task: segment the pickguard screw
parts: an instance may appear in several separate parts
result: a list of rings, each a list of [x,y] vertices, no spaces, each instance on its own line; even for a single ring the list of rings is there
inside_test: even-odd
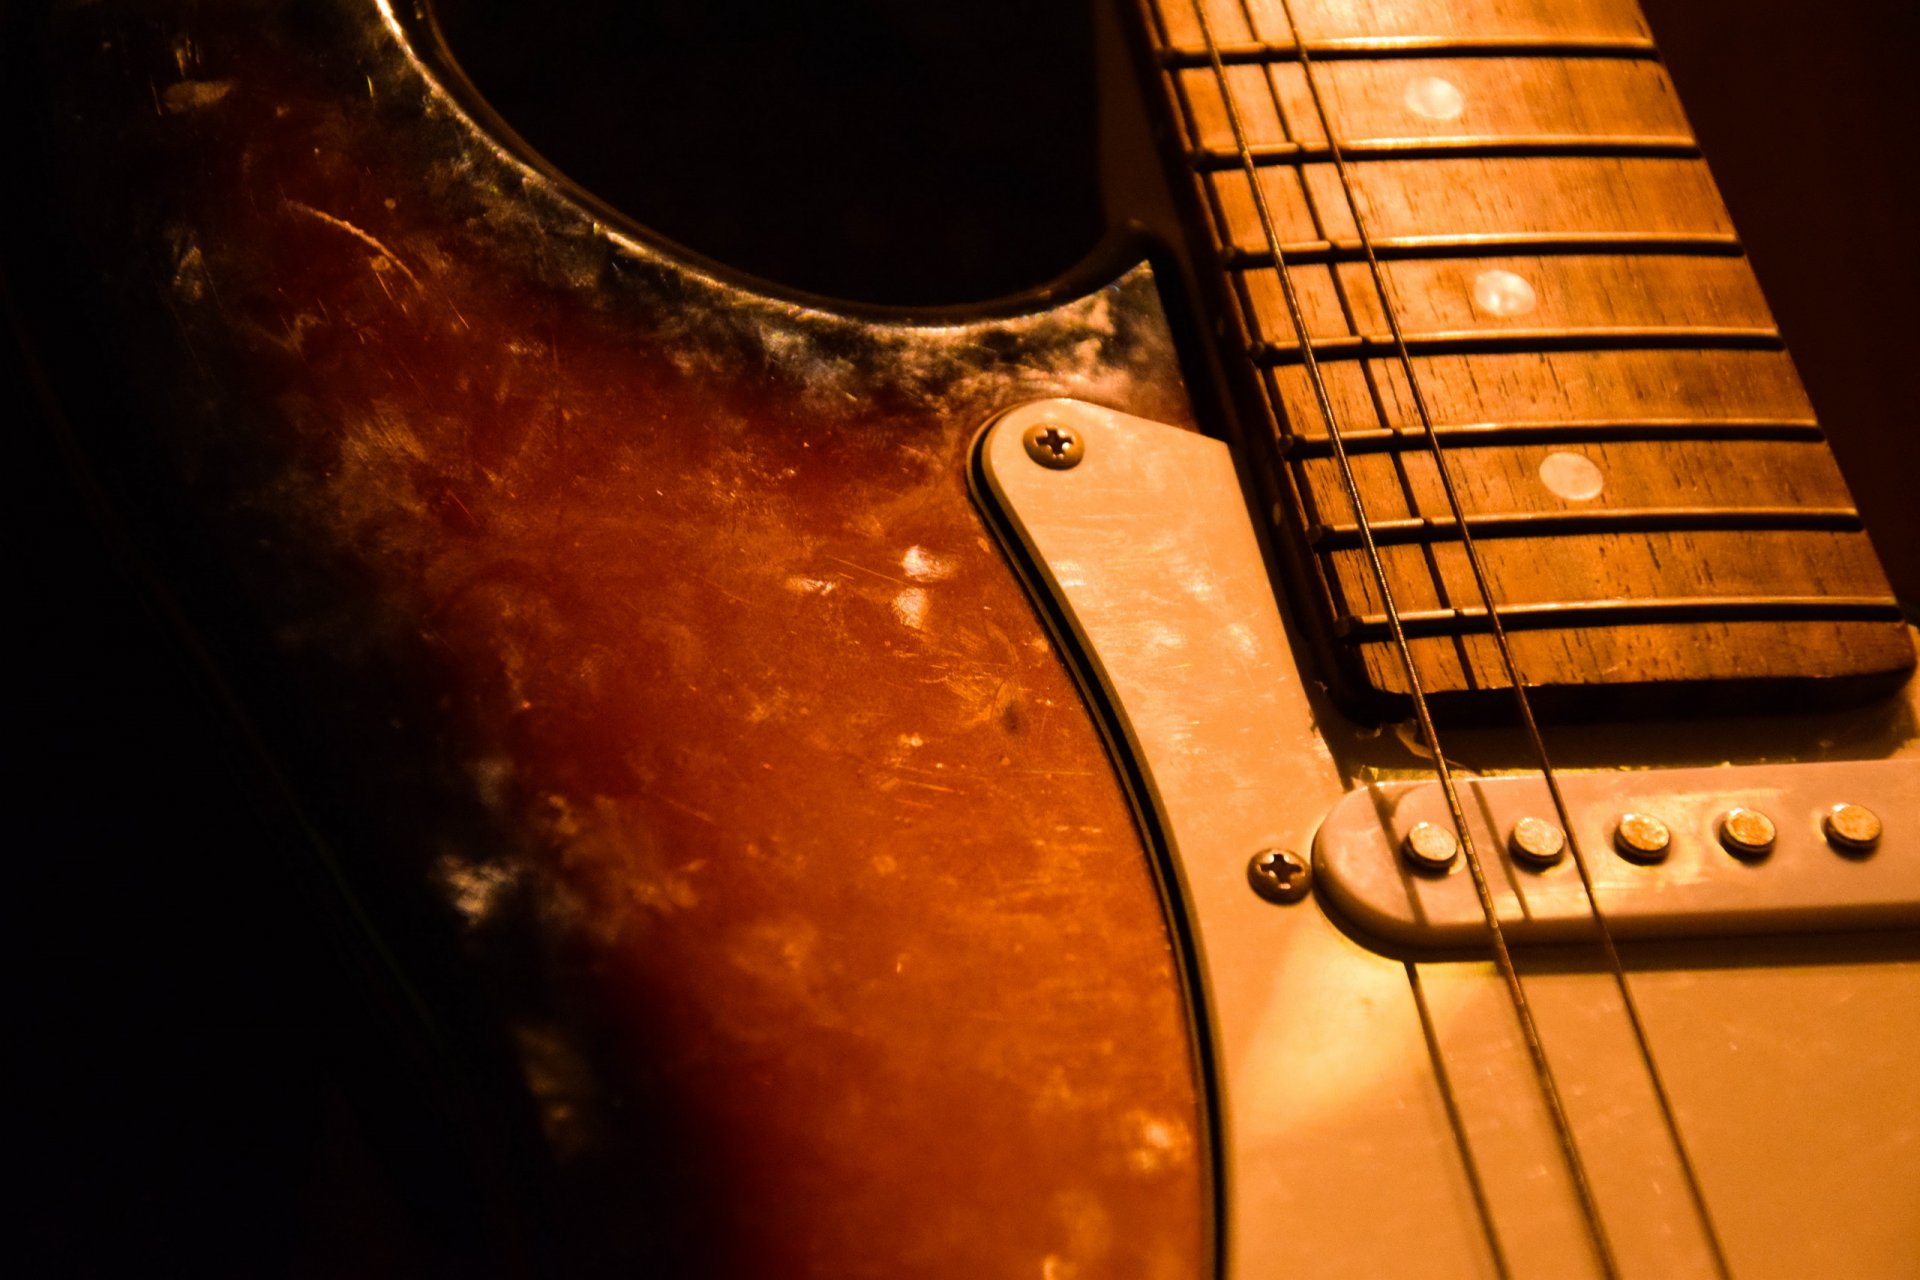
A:
[[[1069,469],[1079,464],[1085,453],[1084,439],[1079,432],[1056,422],[1042,422],[1027,428],[1023,435],[1023,442],[1027,453],[1036,462],[1051,469]]]
[[[1648,864],[1660,862],[1667,856],[1671,843],[1671,833],[1666,824],[1658,818],[1647,814],[1630,812],[1620,815],[1614,834],[1615,847],[1622,857],[1638,863]]]
[[[1307,862],[1291,851],[1270,848],[1261,850],[1250,859],[1247,872],[1250,885],[1258,895],[1269,901],[1284,904],[1297,902],[1307,896],[1311,885],[1311,869]]]
[[[1454,833],[1435,823],[1422,821],[1415,824],[1407,833],[1402,842],[1402,853],[1407,862],[1417,870],[1428,872],[1442,872],[1450,866],[1458,852],[1459,842]]]
[[[1877,846],[1883,833],[1882,822],[1874,812],[1861,805],[1844,803],[1832,807],[1823,817],[1822,828],[1829,843],[1842,853],[1859,854],[1870,852]]]
[[[1564,835],[1557,825],[1535,817],[1523,817],[1515,824],[1510,834],[1509,849],[1511,856],[1520,863],[1539,870],[1559,862],[1567,846]]]
[[[1767,815],[1757,810],[1744,807],[1735,807],[1721,817],[1718,824],[1718,837],[1723,848],[1732,856],[1746,860],[1758,860],[1766,857],[1773,849],[1777,836],[1776,826]]]

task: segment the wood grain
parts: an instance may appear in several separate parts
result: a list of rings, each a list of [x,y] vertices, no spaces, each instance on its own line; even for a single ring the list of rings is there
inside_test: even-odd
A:
[[[1458,139],[1594,141],[1599,138],[1650,145],[1688,145],[1693,140],[1666,72],[1656,61],[1595,58],[1397,58],[1390,61],[1339,60],[1315,65],[1313,75],[1333,126],[1333,136],[1349,148]],[[1312,99],[1305,67],[1289,61],[1230,66],[1226,79],[1249,143],[1257,147],[1287,144],[1325,146],[1328,134]],[[1210,66],[1180,69],[1177,79],[1191,144],[1203,151],[1232,156],[1235,143],[1221,82]],[[1454,86],[1462,96],[1458,115],[1435,119],[1406,109],[1408,92],[1434,78]]]
[[[1470,517],[1509,514],[1603,515],[1614,512],[1687,508],[1706,513],[1765,507],[1810,514],[1821,510],[1851,510],[1848,490],[1830,453],[1819,442],[1795,440],[1626,440],[1581,442],[1575,455],[1592,461],[1606,480],[1605,489],[1589,500],[1562,497],[1540,482],[1541,467],[1555,454],[1567,454],[1568,446],[1559,442],[1454,447],[1447,455],[1460,503]],[[1422,448],[1360,454],[1350,460],[1373,523],[1423,517],[1451,522],[1433,453]],[[1354,518],[1334,459],[1323,457],[1305,460],[1300,467],[1308,482],[1310,517],[1327,524],[1351,524]]]
[[[1782,351],[1628,349],[1597,351],[1533,351],[1417,356],[1406,365],[1387,356],[1323,365],[1323,381],[1343,431],[1361,436],[1371,429],[1421,434],[1422,424],[1408,380],[1414,376],[1425,391],[1435,426],[1442,428],[1513,428],[1574,435],[1598,431],[1653,430],[1653,424],[1715,435],[1751,430],[1759,423],[1801,424],[1812,430],[1814,414],[1789,357]],[[1287,423],[1303,438],[1323,437],[1325,432],[1306,373],[1298,364],[1269,370],[1268,379]]]
[[[1537,333],[1543,345],[1639,330],[1700,330],[1778,341],[1772,319],[1750,268],[1743,259],[1631,255],[1456,257],[1384,263],[1381,269],[1404,336],[1415,343]],[[1353,262],[1290,268],[1312,340],[1323,340],[1338,351],[1340,339],[1358,337],[1379,344],[1391,343],[1386,306],[1368,263]],[[1254,341],[1267,347],[1296,348],[1301,340],[1284,302],[1278,271],[1264,268],[1236,273],[1251,317]],[[1476,291],[1491,274],[1523,281],[1536,300],[1524,311],[1506,314],[1483,304]],[[1653,334],[1648,341],[1668,340],[1676,334]]]
[[[1574,0],[1548,5],[1535,0],[1400,0],[1382,4],[1356,3],[1352,0],[1292,0],[1291,10],[1309,42],[1350,40],[1381,41],[1423,41],[1435,39],[1500,39],[1550,41],[1648,41],[1647,28],[1634,0]],[[1255,42],[1286,48],[1294,43],[1284,0],[1154,0],[1152,7],[1166,48],[1204,54],[1205,44],[1195,2],[1202,3],[1217,41],[1223,44]]]
[[[1390,247],[1396,240],[1435,245],[1446,240],[1671,237],[1729,238],[1733,229],[1703,163],[1687,158],[1559,157],[1475,157],[1353,161],[1347,170],[1370,239]],[[1261,168],[1258,176],[1284,250],[1330,240],[1358,245],[1358,230],[1336,168],[1328,162]],[[1245,171],[1225,170],[1206,175],[1216,225],[1225,247],[1248,254],[1269,254],[1269,241]]]
[[[1283,1],[1206,0],[1205,14],[1224,61],[1216,67],[1192,0],[1149,4],[1202,252],[1222,266],[1210,285],[1228,313],[1229,374],[1259,440],[1277,519],[1318,571],[1300,590],[1364,694],[1412,689],[1381,623],[1394,609],[1415,618],[1414,661],[1420,687],[1443,698],[1505,684],[1486,609],[1526,635],[1514,647],[1525,680],[1560,691],[1665,686],[1696,699],[1718,684],[1833,678],[1849,689],[1897,681],[1914,663],[1896,606],[1672,88],[1630,0],[1548,6],[1504,0],[1292,4],[1304,39],[1296,41]],[[1490,600],[1477,585],[1455,500],[1486,573]],[[1377,566],[1363,550],[1362,525],[1382,542]],[[1346,472],[1331,444],[1336,436],[1357,454]]]

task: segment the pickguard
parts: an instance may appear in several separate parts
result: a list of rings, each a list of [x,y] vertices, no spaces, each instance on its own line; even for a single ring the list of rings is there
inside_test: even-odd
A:
[[[977,444],[975,489],[1073,659],[1162,858],[1163,890],[1187,949],[1202,1064],[1210,1078],[1227,1277],[1268,1275],[1281,1257],[1302,1274],[1497,1274],[1600,1274],[1510,1007],[1492,965],[1478,958],[1412,959],[1364,942],[1315,896],[1279,904],[1250,890],[1249,862],[1268,849],[1307,854],[1320,821],[1356,783],[1332,746],[1346,733],[1303,677],[1251,522],[1227,445],[1084,402],[1028,403],[993,420]],[[1627,975],[1723,1248],[1735,1275],[1783,1274],[1845,1256],[1850,1274],[1894,1274],[1902,1264],[1904,1198],[1919,1181],[1920,1091],[1899,1047],[1920,1041],[1920,977],[1909,934],[1878,932],[1828,946],[1792,939],[1664,943],[1629,954]],[[1612,976],[1574,948],[1524,954],[1523,980],[1572,1121],[1606,1235],[1623,1275],[1713,1275],[1714,1259]],[[1746,1120],[1782,1089],[1821,1100],[1819,1124],[1802,1113],[1759,1131]],[[1027,437],[1053,427],[1075,441],[1075,462],[1039,465]],[[1798,1170],[1791,1189],[1757,1171],[1788,1165]],[[1818,1214],[1790,1212],[1812,1186]]]

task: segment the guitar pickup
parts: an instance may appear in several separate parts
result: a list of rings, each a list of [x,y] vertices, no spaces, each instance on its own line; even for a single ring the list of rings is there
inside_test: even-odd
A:
[[[1500,927],[1514,943],[1564,941],[1596,936],[1595,908],[1616,938],[1659,938],[1887,929],[1920,925],[1920,842],[1912,818],[1920,809],[1920,760],[1884,760],[1587,773],[1556,771],[1566,821],[1541,774],[1454,779],[1466,830],[1460,832],[1439,781],[1382,782],[1350,792],[1329,811],[1314,841],[1315,879],[1325,897],[1363,934],[1396,946],[1422,948],[1485,945],[1490,930],[1466,857],[1468,843],[1482,866]],[[1593,885],[1591,902],[1582,881],[1576,850]]]

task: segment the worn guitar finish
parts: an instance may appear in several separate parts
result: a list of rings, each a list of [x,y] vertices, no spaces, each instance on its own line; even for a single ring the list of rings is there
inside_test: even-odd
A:
[[[298,788],[401,959],[436,956],[464,1012],[443,1015],[477,1074],[502,1063],[500,1129],[526,1128],[492,1260],[507,1270],[715,1276],[1198,1277],[1223,1265],[1216,1061],[1185,933],[1161,904],[1136,759],[1113,758],[1056,642],[966,490],[976,432],[1011,406],[1052,396],[1123,410],[1147,434],[1202,443],[1151,272],[1136,266],[1081,294],[1036,296],[1025,313],[930,324],[769,297],[665,251],[569,187],[485,114],[419,15],[374,0],[210,1],[167,11],[108,3],[62,7],[46,50],[70,247],[92,264],[90,341],[147,408],[140,417],[82,416],[82,443],[195,617],[237,661],[233,673],[285,761],[320,768]],[[1483,1274],[1499,1265],[1446,1138],[1449,1106],[1482,1138],[1514,1273],[1572,1274],[1596,1261],[1540,1150],[1541,1121],[1484,962],[1418,966],[1442,1020],[1438,1047],[1363,1035],[1413,998],[1415,966],[1366,950],[1313,900],[1278,909],[1246,892],[1232,908],[1294,949],[1215,980],[1270,1015],[1260,1041],[1333,1066],[1313,1079],[1270,1074],[1266,1109],[1268,1250],[1237,1273],[1280,1272],[1292,1233],[1305,1269]],[[1719,1183],[1823,1133],[1844,1089],[1769,1037],[1885,1034],[1862,1070],[1882,1073],[1909,1022],[1833,996],[1909,989],[1914,940],[1883,936],[1744,952],[1675,945],[1631,958],[1664,1032],[1707,1015],[1743,1029],[1671,1058],[1689,1099],[1714,1098],[1731,1051],[1782,1060],[1809,1110],[1749,1146],[1740,1128],[1771,1077],[1745,1077],[1701,1123]],[[1636,1077],[1613,1103],[1608,1073],[1635,1070],[1603,977],[1580,959],[1540,957],[1528,975],[1561,1045],[1601,1047],[1571,1075],[1620,1170],[1606,1194],[1641,1273],[1712,1270]],[[1745,374],[1624,376],[1632,407],[1544,355],[1514,379],[1567,389],[1572,417],[1691,416],[1699,405],[1659,400],[1673,384],[1767,395],[1753,465],[1801,484],[1755,503],[1845,504],[1782,355],[1764,350]],[[1264,655],[1287,689],[1297,794],[1274,788],[1272,832],[1302,845],[1340,787],[1418,773],[1422,752],[1395,734],[1345,723],[1280,639]],[[1629,756],[1632,732],[1603,733],[1567,753],[1580,766],[1897,754],[1914,734],[1902,702],[1780,724],[1767,744],[1711,724],[1661,733],[1662,762]],[[1737,1262],[1788,1274],[1845,1237],[1862,1267],[1898,1268],[1906,1224],[1884,1212],[1772,1249],[1788,1187],[1726,1200]],[[1877,614],[1814,638],[1839,675],[1887,677],[1912,660],[1903,631]],[[1876,1110],[1851,1112],[1844,1133],[1893,1169],[1920,1104],[1897,1073]],[[1824,529],[1849,598],[1885,593],[1856,528]],[[1716,647],[1678,679],[1805,667]],[[1828,1152],[1803,1171],[1827,1212],[1850,1204],[1847,1163]],[[1454,741],[1491,772],[1526,763],[1497,733]],[[1665,456],[1702,486],[1713,466],[1692,441]],[[67,366],[69,396],[87,405],[86,366]],[[1436,356],[1437,380],[1480,376]],[[1247,852],[1220,863],[1238,893]]]
[[[376,4],[201,5],[131,23],[105,5],[72,9],[57,30],[72,201],[115,306],[107,349],[132,359],[151,414],[91,442],[125,485],[169,476],[223,565],[200,607],[237,592],[296,695],[265,698],[347,764],[322,788],[359,815],[331,832],[357,880],[436,885],[444,916],[411,927],[455,933],[496,1008],[551,1160],[546,1266],[700,1275],[1195,1275],[1206,1268],[1205,1137],[1171,947],[1125,799],[1064,667],[967,498],[965,456],[977,427],[1007,401],[1060,393],[1133,404],[1176,421],[1189,414],[1148,273],[1033,314],[950,326],[871,321],[761,297],[673,261],[622,232],[475,128]]]

